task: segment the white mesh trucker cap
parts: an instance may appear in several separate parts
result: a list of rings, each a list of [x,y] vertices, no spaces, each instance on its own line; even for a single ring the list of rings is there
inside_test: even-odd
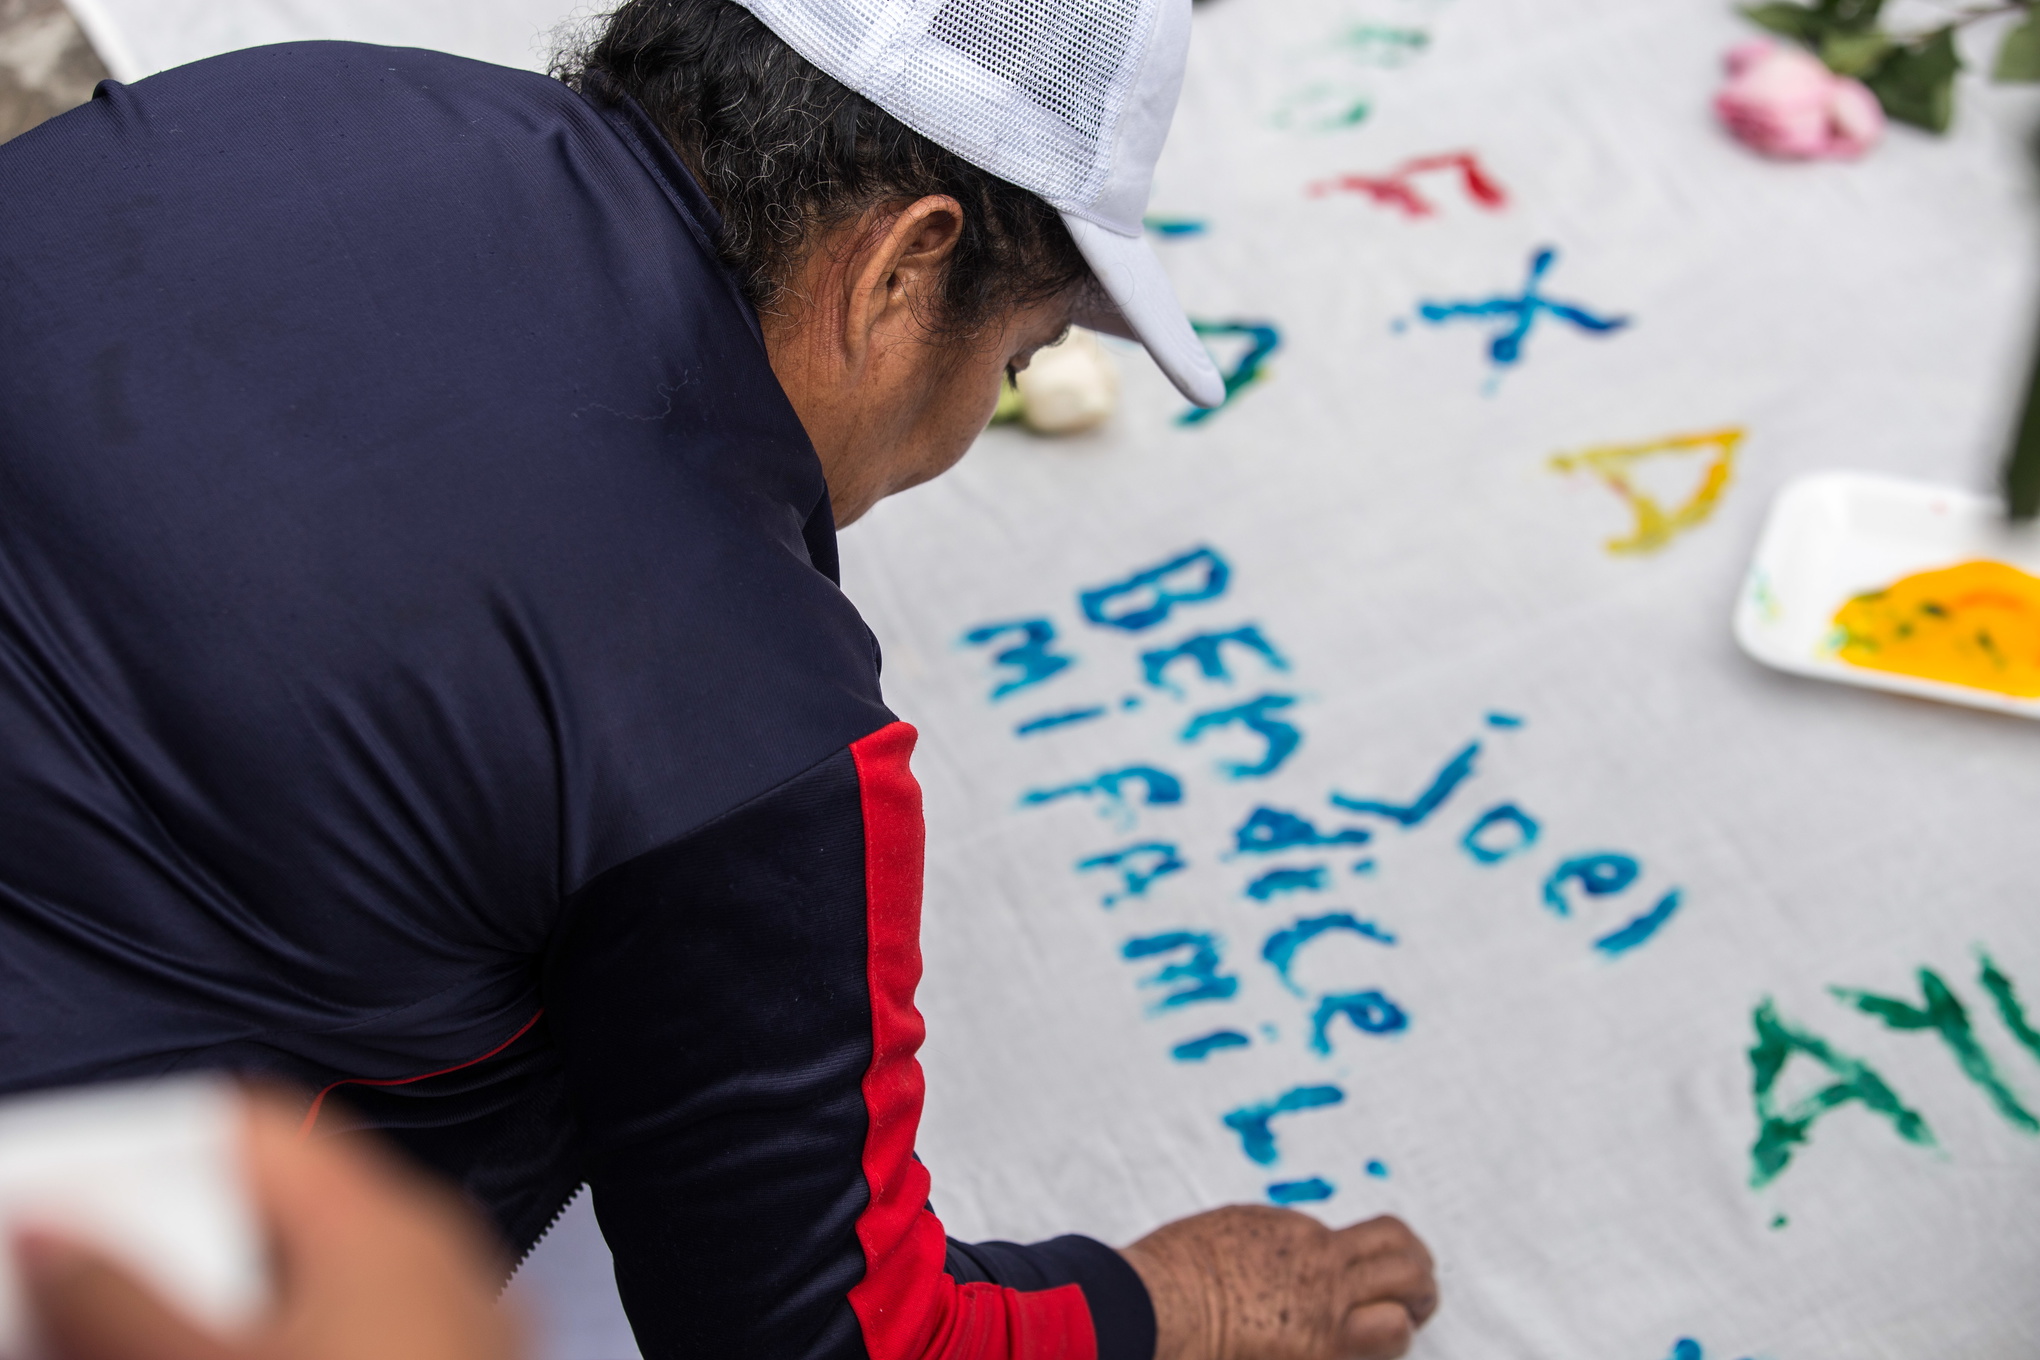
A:
[[[1141,342],[1182,393],[1200,406],[1217,406],[1224,398],[1223,381],[1183,313],[1173,289],[1142,233],[1152,174],[1177,103],[1189,42],[1191,0],[738,0],[776,34],[815,66],[916,131],[972,164],[1032,192],[1057,209],[1117,312],[1079,316],[1080,323]]]

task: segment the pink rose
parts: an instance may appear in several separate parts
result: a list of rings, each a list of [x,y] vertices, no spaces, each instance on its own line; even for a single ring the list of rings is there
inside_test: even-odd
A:
[[[1736,46],[1727,55],[1728,82],[1715,98],[1715,111],[1734,137],[1762,154],[1784,158],[1856,158],[1873,147],[1882,135],[1886,118],[1874,95],[1858,80],[1837,75],[1807,51],[1757,39]]]

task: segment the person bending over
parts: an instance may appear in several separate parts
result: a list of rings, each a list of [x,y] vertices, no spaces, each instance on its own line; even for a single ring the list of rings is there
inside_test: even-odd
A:
[[[1170,1224],[1122,1252],[1074,1235],[1031,1246],[947,1242],[916,1156],[921,817],[908,728],[883,705],[876,643],[836,585],[836,528],[956,462],[988,418],[1001,376],[1078,320],[1138,337],[1189,398],[1211,405],[1223,388],[1139,234],[1149,177],[1176,101],[1190,0],[629,0],[550,79],[422,51],[323,42],[245,50],[120,87],[0,148],[0,1083],[0,1092],[206,1067],[307,1087],[306,1131],[335,1131],[326,1092],[465,1191],[521,1254],[586,1181],[645,1355],[1110,1360],[1391,1356],[1432,1311],[1436,1292],[1422,1244],[1391,1219],[1334,1232],[1289,1211],[1233,1207]]]

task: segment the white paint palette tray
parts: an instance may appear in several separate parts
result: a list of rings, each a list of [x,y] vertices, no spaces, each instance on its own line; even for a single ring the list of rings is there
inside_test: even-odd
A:
[[[1742,649],[1759,662],[1795,674],[2040,719],[2040,698],[2024,698],[1966,685],[1852,664],[1837,654],[1835,616],[1852,598],[1887,587],[1910,575],[1979,560],[2000,562],[2040,576],[2040,528],[2009,526],[1999,501],[1959,490],[1873,474],[1828,471],[1790,481],[1775,498],[1735,608],[1734,633]]]

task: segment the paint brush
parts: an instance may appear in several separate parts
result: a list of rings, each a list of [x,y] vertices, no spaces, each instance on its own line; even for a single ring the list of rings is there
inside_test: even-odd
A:
[[[2033,370],[2013,445],[2003,470],[2003,486],[2009,518],[2015,523],[2030,522],[2040,511],[2040,346],[2036,346]]]

